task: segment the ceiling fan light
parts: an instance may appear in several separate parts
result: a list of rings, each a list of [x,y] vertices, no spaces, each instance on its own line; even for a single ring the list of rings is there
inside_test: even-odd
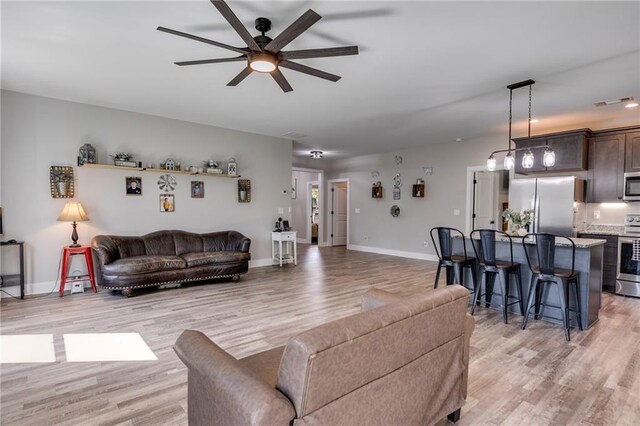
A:
[[[268,73],[274,71],[277,67],[277,63],[275,58],[271,55],[264,53],[256,53],[249,56],[249,67],[254,71],[264,73]]]
[[[505,156],[503,165],[505,170],[510,170],[514,168],[515,163],[515,159],[513,154],[510,150],[506,156]]]
[[[543,157],[543,163],[545,167],[553,167],[555,164],[555,152],[549,147],[548,146],[545,150]]]
[[[534,156],[531,150],[527,150],[523,156],[522,163],[522,167],[525,169],[529,169],[533,167],[534,163]]]
[[[496,171],[497,161],[493,153],[492,153],[487,160],[487,162],[486,166],[488,171]]]

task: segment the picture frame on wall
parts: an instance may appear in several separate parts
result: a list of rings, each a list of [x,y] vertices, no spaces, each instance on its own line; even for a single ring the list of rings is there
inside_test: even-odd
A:
[[[291,197],[292,199],[296,199],[297,197],[297,187],[298,179],[293,177],[292,182]]]
[[[202,181],[191,181],[191,198],[204,198],[204,182]]]
[[[175,210],[175,201],[174,194],[162,194],[159,196],[160,204],[160,212],[174,212]]]
[[[126,195],[137,196],[142,195],[142,177],[127,176],[129,177],[125,177],[126,187]]]

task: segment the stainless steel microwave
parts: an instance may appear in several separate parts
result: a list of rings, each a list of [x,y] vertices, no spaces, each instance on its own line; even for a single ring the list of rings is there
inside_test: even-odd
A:
[[[623,201],[640,201],[640,172],[632,172],[630,173],[624,173],[624,186]]]

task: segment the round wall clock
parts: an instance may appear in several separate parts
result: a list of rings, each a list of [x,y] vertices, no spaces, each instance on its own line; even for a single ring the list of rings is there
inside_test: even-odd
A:
[[[165,192],[169,192],[174,191],[175,187],[177,186],[177,182],[174,176],[173,176],[169,174],[163,174],[165,175],[161,175],[157,183],[160,190]]]

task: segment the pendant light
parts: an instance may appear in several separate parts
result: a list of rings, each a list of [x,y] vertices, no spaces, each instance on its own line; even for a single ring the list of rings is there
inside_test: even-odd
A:
[[[495,154],[503,152],[507,153],[504,158],[503,163],[504,169],[509,170],[513,169],[515,165],[515,153],[519,151],[525,151],[522,160],[522,168],[527,169],[532,169],[535,163],[535,158],[532,149],[537,148],[545,148],[542,160],[544,167],[553,167],[555,164],[555,153],[549,145],[545,145],[533,146],[525,148],[511,148],[512,136],[512,114],[513,90],[528,86],[529,90],[528,117],[528,129],[527,138],[531,139],[531,126],[532,120],[531,116],[532,106],[532,87],[536,81],[529,79],[521,82],[511,84],[506,87],[510,90],[509,107],[509,126],[508,149],[493,151],[487,159],[487,170],[492,171],[496,170],[497,164],[497,160]]]

